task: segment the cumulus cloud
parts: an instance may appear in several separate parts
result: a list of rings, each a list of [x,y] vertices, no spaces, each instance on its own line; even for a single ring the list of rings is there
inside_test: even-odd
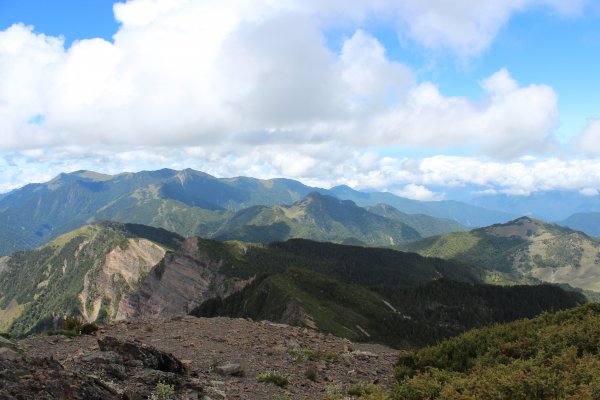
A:
[[[598,196],[600,194],[597,188],[584,188],[579,191],[582,195],[590,197]]]
[[[417,200],[423,201],[438,200],[442,200],[444,196],[443,194],[433,192],[427,188],[421,185],[411,184],[407,184],[403,189],[393,191],[393,193],[401,197]]]
[[[448,167],[443,159],[408,160],[377,156],[377,146],[433,147],[442,150],[459,146],[495,158],[509,158],[544,150],[554,142],[551,134],[557,120],[557,94],[546,84],[520,85],[505,68],[480,81],[485,98],[478,103],[462,97],[446,97],[433,82],[419,81],[409,66],[390,59],[383,44],[363,27],[372,19],[390,26],[429,49],[443,49],[466,57],[484,51],[511,15],[531,7],[544,7],[565,15],[582,9],[584,1],[548,0],[458,0],[452,3],[433,0],[279,1],[262,0],[202,1],[178,0],[132,0],[114,5],[115,18],[122,24],[111,41],[92,39],[77,41],[66,49],[62,40],[35,32],[33,28],[17,24],[0,33],[0,128],[2,132],[0,151],[11,174],[0,187],[5,189],[64,170],[87,168],[113,172],[154,168],[158,166],[193,167],[218,175],[288,176],[323,185],[346,183],[356,186],[403,191],[414,196],[433,196],[426,187],[440,181],[451,184],[471,181],[495,185],[501,190],[536,190],[545,179],[513,185],[499,177],[505,164],[461,157],[453,167],[465,173],[462,177],[439,169]],[[349,33],[337,53],[328,47],[324,31],[340,25]],[[518,171],[530,171],[537,162],[508,163]],[[35,163],[45,169],[40,175],[24,172]],[[483,177],[464,169],[482,167]],[[584,187],[597,187],[595,183],[586,182]]]
[[[286,6],[298,11],[318,16],[329,23],[339,23],[340,19],[349,19],[353,21],[362,21],[368,18],[376,18],[385,20],[397,28],[401,34],[407,35],[417,42],[433,50],[447,49],[462,55],[473,55],[487,49],[500,30],[514,14],[533,8],[544,8],[560,15],[576,15],[582,11],[589,0],[456,0],[452,1],[428,0],[356,0],[349,2],[342,0],[323,1],[319,0],[305,0],[301,2],[287,1]]]
[[[370,130],[375,133],[378,143],[401,143],[407,145],[439,148],[449,147],[460,143],[474,146],[484,153],[502,158],[509,158],[535,151],[540,151],[552,144],[551,132],[557,121],[558,113],[557,96],[553,89],[545,85],[531,85],[521,88],[506,70],[502,69],[481,83],[488,95],[487,100],[481,105],[459,97],[444,97],[436,86],[428,82],[420,84],[409,92],[408,100],[377,116],[373,121]]]
[[[594,119],[589,121],[587,126],[584,130],[581,135],[574,140],[574,146],[588,156],[593,157],[600,156],[600,119]]]
[[[17,24],[1,34],[4,45],[1,54],[3,68],[19,82],[30,82],[24,88],[8,84],[0,88],[4,106],[3,132],[6,138],[0,145],[3,150],[54,145],[154,145],[158,146],[207,145],[228,141],[233,147],[239,143],[261,144],[278,143],[319,143],[339,141],[357,146],[400,145],[445,148],[461,144],[498,157],[511,157],[542,149],[550,140],[557,115],[557,96],[549,86],[541,85],[519,86],[504,68],[481,83],[489,97],[484,104],[474,103],[464,98],[444,96],[432,82],[415,83],[411,70],[405,65],[388,59],[383,46],[376,38],[360,30],[345,40],[340,54],[335,54],[325,46],[323,36],[312,20],[286,14],[273,17],[266,13],[239,21],[240,15],[220,14],[227,9],[202,2],[152,2],[148,0],[135,5],[151,4],[157,8],[153,12],[126,14],[128,3],[116,7],[118,18],[124,23],[112,43],[99,39],[78,41],[66,50],[59,40],[34,33],[30,28]],[[25,61],[42,60],[29,69],[18,69],[25,56]],[[200,17],[191,25],[189,14]],[[35,116],[40,116],[38,123],[29,123]]]

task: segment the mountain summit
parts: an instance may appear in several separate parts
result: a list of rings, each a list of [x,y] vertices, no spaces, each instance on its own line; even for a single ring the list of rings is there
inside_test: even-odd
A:
[[[584,289],[600,292],[600,244],[585,234],[574,230],[528,217],[522,217],[507,223],[494,225],[466,232],[452,233],[425,239],[421,241],[404,245],[405,250],[415,251],[423,255],[463,261],[484,267],[490,270],[512,274],[519,279],[533,279],[546,282],[565,284]]]
[[[233,239],[251,242],[264,242],[294,238],[308,238],[313,240],[384,246],[391,246],[404,242],[421,238],[418,232],[407,224],[393,220],[371,213],[348,200],[340,200],[334,197],[315,192],[311,192],[303,199],[289,206],[281,205],[270,207],[253,207],[239,212],[235,215],[215,234],[215,238],[229,240]]]

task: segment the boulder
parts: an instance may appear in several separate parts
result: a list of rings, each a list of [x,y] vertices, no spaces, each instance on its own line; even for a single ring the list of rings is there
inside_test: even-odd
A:
[[[232,363],[228,362],[221,365],[218,365],[215,369],[216,372],[222,375],[237,375],[241,373],[242,369],[240,364],[236,363]]]
[[[113,352],[123,357],[126,363],[133,362],[141,362],[143,367],[177,374],[185,374],[187,371],[185,366],[175,357],[170,353],[163,352],[157,349],[152,346],[129,340],[123,340],[110,336],[106,336],[98,339],[98,344],[101,351],[106,352]]]

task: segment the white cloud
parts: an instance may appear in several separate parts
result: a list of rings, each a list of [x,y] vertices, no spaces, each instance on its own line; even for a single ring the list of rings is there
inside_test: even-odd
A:
[[[218,146],[181,148],[165,147],[109,147],[92,149],[74,146],[60,148],[28,150],[0,158],[0,168],[3,172],[0,181],[0,193],[28,183],[46,181],[61,172],[88,169],[111,174],[127,171],[152,170],[165,167],[180,169],[191,167],[220,177],[249,176],[261,178],[285,177],[297,179],[312,186],[328,187],[344,184],[357,188],[392,192],[406,197],[424,200],[444,199],[444,188],[470,187],[473,191],[483,195],[501,193],[516,195],[528,195],[535,192],[557,190],[578,191],[585,195],[594,195],[600,187],[600,160],[562,160],[555,158],[540,158],[507,162],[492,161],[472,157],[438,156],[415,159],[383,157],[370,152],[366,153],[340,143],[331,142],[290,147],[285,145],[241,146],[235,149]]]
[[[587,126],[584,130],[581,135],[574,140],[574,146],[588,156],[593,157],[600,156],[600,119],[594,119],[589,121]]]
[[[416,200],[424,201],[437,200],[443,200],[444,195],[439,193],[435,193],[431,191],[427,188],[421,185],[409,184],[400,190],[392,191],[398,196]]]
[[[582,195],[592,197],[600,195],[598,189],[594,188],[584,188],[580,190],[580,192]]]
[[[376,133],[376,137],[370,136],[368,140],[376,140],[377,144],[393,143],[416,146],[442,148],[459,144],[476,147],[483,153],[502,158],[511,158],[533,151],[543,150],[552,143],[551,133],[556,124],[558,116],[558,99],[553,89],[545,85],[531,85],[524,87],[519,87],[506,70],[503,69],[483,81],[482,85],[489,95],[487,101],[480,105],[459,97],[444,97],[435,85],[427,82],[419,85],[410,91],[407,101],[376,117],[369,130]]]
[[[82,40],[65,49],[61,40],[34,33],[31,29],[17,24],[0,34],[0,66],[4,82],[0,89],[0,128],[4,134],[0,152],[32,147],[76,145],[201,146],[228,142],[231,147],[241,144],[312,143],[340,142],[357,146],[388,145],[455,147],[457,143],[493,156],[511,157],[542,149],[551,141],[550,133],[556,122],[557,95],[546,85],[521,86],[503,69],[481,82],[489,97],[482,105],[460,97],[445,97],[432,82],[416,82],[409,67],[389,59],[383,45],[367,32],[359,29],[344,41],[340,54],[333,53],[326,45],[323,31],[336,13],[354,27],[361,20],[373,17],[390,24],[408,25],[419,42],[455,48],[480,48],[486,44],[468,40],[490,41],[496,27],[481,35],[491,17],[499,27],[511,13],[541,3],[560,10],[562,2],[515,0],[505,2],[462,0],[460,5],[434,1],[359,1],[351,6],[344,2],[274,2],[265,0],[228,2],[176,0],[132,0],[114,5],[115,16],[122,24],[112,43],[101,39]],[[417,33],[433,23],[432,39]],[[39,124],[27,123],[38,116]]]
[[[391,102],[397,102],[400,97],[404,97],[414,80],[411,70],[400,63],[389,61],[386,56],[384,47],[377,39],[359,29],[353,36],[344,42],[340,57],[340,61],[342,65],[342,78],[349,87],[351,92],[352,109],[363,109],[370,112],[377,108],[385,108]]]
[[[383,44],[361,27],[374,20],[392,26],[429,49],[449,50],[463,57],[485,50],[512,14],[539,5],[563,14],[580,11],[583,2],[556,0],[458,0],[454,3],[435,0],[278,1],[266,0],[199,1],[183,0],[132,0],[114,5],[115,17],[122,24],[112,42],[100,39],[82,40],[65,49],[63,40],[35,33],[32,28],[17,24],[0,33],[0,151],[6,161],[0,180],[0,192],[33,180],[44,180],[62,171],[86,168],[111,173],[127,170],[194,167],[219,176],[248,175],[260,177],[287,176],[323,186],[345,183],[358,187],[404,191],[414,197],[436,197],[427,187],[473,183],[501,191],[524,193],[556,187],[580,189],[599,187],[595,161],[562,161],[554,159],[519,159],[515,162],[482,161],[476,158],[434,157],[412,160],[378,156],[376,146],[433,147],[442,151],[459,146],[469,152],[504,159],[541,151],[553,145],[552,131],[557,121],[557,94],[547,85],[520,85],[505,68],[480,81],[485,96],[481,102],[444,95],[433,82],[417,81],[415,73],[405,65],[390,59]],[[325,30],[341,26],[353,33],[343,41],[339,55],[327,47]],[[592,155],[600,154],[598,129],[593,122],[581,139],[582,147]]]
[[[533,8],[541,8],[548,9],[558,14],[567,16],[579,14],[591,0],[457,0],[452,1],[432,0],[355,0],[351,2],[340,0],[304,0],[302,1],[285,1],[286,6],[297,11],[319,16],[324,22],[343,24],[340,20],[363,21],[370,18],[386,21],[396,27],[401,34],[409,36],[422,45],[434,50],[448,49],[462,55],[471,55],[479,53],[487,49],[500,30],[514,14]]]

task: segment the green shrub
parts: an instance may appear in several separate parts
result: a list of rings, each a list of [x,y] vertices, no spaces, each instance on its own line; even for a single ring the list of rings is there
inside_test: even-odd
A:
[[[397,384],[392,397],[399,400],[440,399],[512,399],[520,400],[539,399],[600,399],[600,304],[589,304],[572,310],[543,315],[537,318],[470,331],[456,338],[445,341],[435,346],[401,354],[396,367]]]
[[[169,384],[162,382],[158,382],[156,385],[149,398],[151,400],[169,400],[173,398],[175,394],[175,390],[174,385]]]
[[[285,387],[288,383],[288,378],[283,375],[275,371],[268,371],[257,376],[257,381],[260,382],[272,383],[280,387]]]
[[[79,329],[80,334],[85,335],[91,335],[98,331],[99,327],[94,323],[84,323]]]
[[[46,332],[46,335],[51,336],[58,335],[62,335],[68,337],[74,337],[79,336],[79,333],[69,330],[62,329],[58,329],[56,330],[51,330]]]
[[[61,325],[62,325],[62,329],[69,331],[78,332],[82,325],[83,325],[83,321],[80,318],[72,316],[66,316],[63,321]]]
[[[350,396],[357,396],[370,395],[375,393],[375,387],[372,385],[368,385],[363,383],[359,383],[348,388],[346,393]]]

